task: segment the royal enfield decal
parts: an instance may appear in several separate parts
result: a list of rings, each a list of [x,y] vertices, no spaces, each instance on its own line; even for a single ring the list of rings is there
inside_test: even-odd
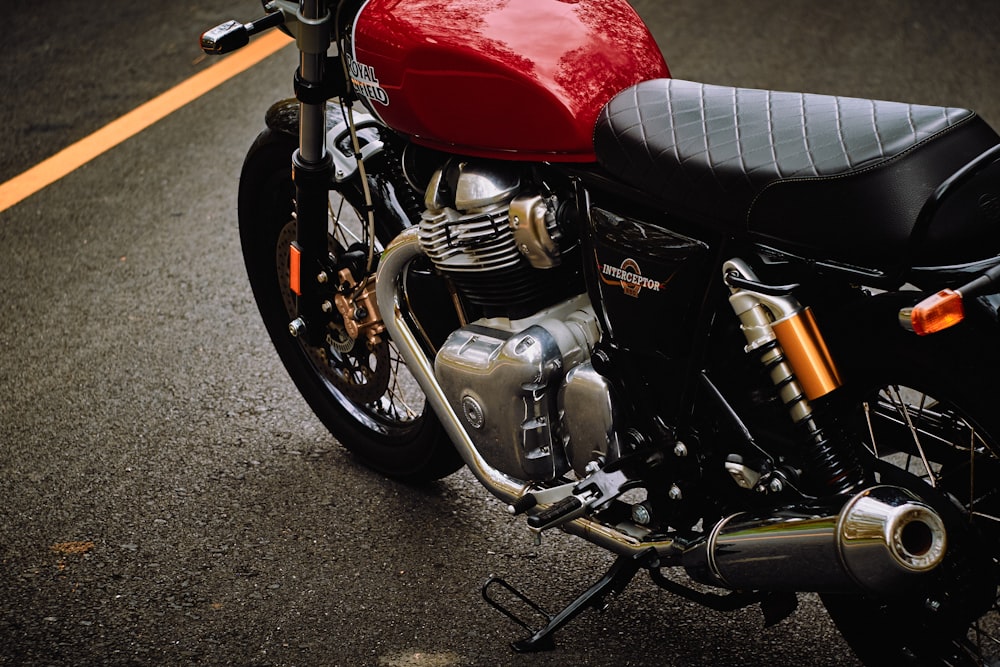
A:
[[[379,101],[384,105],[388,106],[388,94],[381,88],[372,66],[363,66],[357,59],[358,25],[363,22],[366,13],[371,0],[365,0],[356,15],[351,34],[349,51],[345,53],[348,63],[348,73],[358,93],[363,96],[361,100],[368,111],[380,122],[386,122],[381,117],[377,107],[371,100]],[[368,80],[361,76],[364,72],[369,74]]]
[[[666,281],[661,282],[642,275],[641,270],[637,262],[629,258],[623,261],[620,266],[615,266],[598,262],[598,268],[603,281],[610,285],[619,285],[627,296],[638,297],[643,288],[656,292],[660,291],[666,286]]]
[[[372,66],[361,63],[353,58],[349,58],[349,70],[352,83],[356,92],[369,100],[388,106],[389,102],[388,96],[385,90],[379,85],[379,81]]]

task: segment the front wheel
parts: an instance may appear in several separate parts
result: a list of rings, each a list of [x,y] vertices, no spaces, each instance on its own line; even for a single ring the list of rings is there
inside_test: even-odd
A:
[[[849,384],[843,388],[853,397],[855,428],[869,453],[879,482],[905,486],[934,506],[945,520],[948,544],[944,562],[916,589],[890,599],[853,595],[826,594],[821,597],[837,627],[860,658],[869,665],[1000,665],[1000,609],[997,596],[1000,573],[1000,412],[997,408],[995,380],[1000,374],[1000,356],[996,338],[965,324],[955,330],[921,338],[902,330],[894,321],[895,303],[870,321],[883,322],[839,350]]]
[[[301,394],[327,429],[365,465],[392,477],[415,482],[434,480],[454,472],[462,463],[392,342],[383,333],[381,342],[370,348],[363,336],[353,339],[340,324],[329,324],[323,345],[314,346],[289,334],[289,322],[296,317],[295,296],[289,285],[289,245],[296,237],[294,190],[291,174],[291,156],[297,145],[295,137],[268,129],[260,134],[246,157],[241,174],[238,201],[240,238],[249,281],[263,321],[280,358]],[[330,192],[328,229],[330,251],[335,257],[354,244],[367,244],[367,226],[351,201],[358,202],[360,187],[349,182]],[[376,219],[377,249],[388,242],[399,231]]]

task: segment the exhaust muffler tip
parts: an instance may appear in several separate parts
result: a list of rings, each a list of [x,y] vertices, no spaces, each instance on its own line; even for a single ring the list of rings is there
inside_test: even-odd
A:
[[[702,583],[737,590],[773,590],[835,592],[866,591],[889,595],[906,590],[943,561],[947,546],[945,525],[939,514],[909,491],[900,487],[879,485],[871,487],[853,496],[835,513],[787,509],[756,516],[742,513],[729,516],[718,522],[703,539],[683,552],[682,563],[692,578]]]
[[[903,488],[891,486],[877,486],[866,490],[850,500],[840,513],[837,530],[840,555],[846,569],[861,586],[870,590],[887,591],[899,589],[911,575],[928,572],[938,566],[944,558],[947,546],[946,530],[943,521],[938,513]]]

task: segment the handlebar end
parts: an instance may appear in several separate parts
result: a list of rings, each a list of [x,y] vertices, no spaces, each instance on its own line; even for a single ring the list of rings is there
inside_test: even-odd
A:
[[[215,27],[201,34],[200,43],[201,49],[208,55],[220,55],[232,52],[244,46],[249,43],[250,32],[244,24],[235,20],[230,20]]]

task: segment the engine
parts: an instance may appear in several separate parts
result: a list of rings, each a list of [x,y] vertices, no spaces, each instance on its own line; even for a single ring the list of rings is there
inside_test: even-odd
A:
[[[448,277],[477,315],[473,321],[451,333],[434,358],[435,374],[451,406],[483,456],[495,468],[523,480],[551,480],[573,470],[582,475],[589,462],[619,455],[614,426],[614,411],[608,382],[591,367],[590,357],[601,335],[597,317],[583,288],[578,247],[559,219],[566,207],[557,194],[524,182],[516,171],[498,162],[451,162],[435,172],[429,181],[418,235],[420,246],[439,272]]]
[[[420,245],[438,270],[451,279],[467,302],[479,308],[487,316],[524,317],[584,290],[578,261],[563,262],[563,258],[578,253],[578,249],[559,223],[560,197],[524,183],[516,170],[490,162],[451,162],[434,172],[426,191],[424,212],[419,227]]]

